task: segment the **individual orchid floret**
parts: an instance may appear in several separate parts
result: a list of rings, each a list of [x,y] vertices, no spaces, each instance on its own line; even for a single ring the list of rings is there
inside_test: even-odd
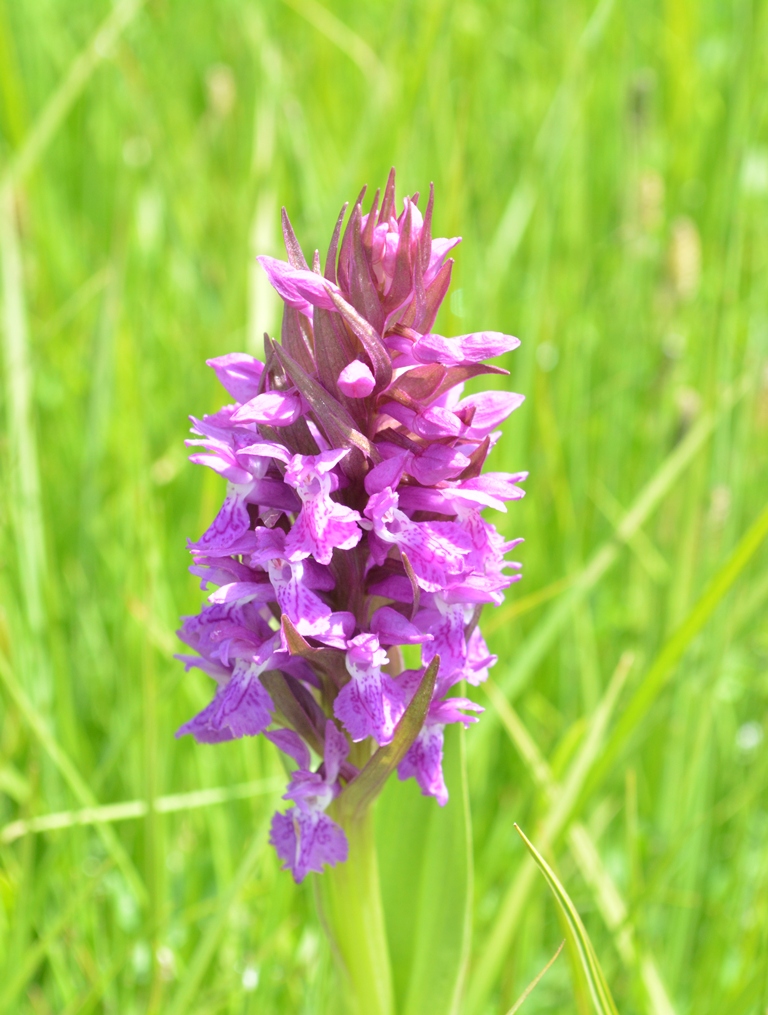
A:
[[[283,615],[287,617],[300,634],[313,637],[328,645],[344,648],[355,626],[354,616],[347,611],[333,612],[327,604],[309,588],[305,578],[306,567],[304,561],[290,561],[276,556],[268,561],[269,576],[275,599]]]
[[[332,473],[332,469],[349,453],[347,449],[322,452],[315,456],[296,455],[292,457],[285,473],[285,482],[297,490],[303,506],[286,539],[286,553],[288,558],[295,561],[312,555],[321,565],[330,563],[333,548],[349,550],[359,543],[362,533],[357,523],[360,519],[359,513],[331,499],[330,494],[338,480]]]
[[[465,698],[450,698],[443,700],[434,700],[430,705],[424,725],[398,767],[398,778],[404,780],[413,777],[421,788],[423,796],[434,796],[441,807],[446,804],[449,796],[442,770],[445,726],[449,724],[460,723],[466,727],[478,721],[477,717],[463,714],[468,711],[480,712],[485,711],[481,706]],[[415,680],[406,672],[401,679],[404,693],[409,693],[415,686]]]
[[[507,556],[517,542],[499,533],[486,512],[503,512],[521,496],[525,473],[484,472],[485,462],[523,396],[507,390],[503,366],[486,362],[517,349],[518,339],[492,330],[447,337],[433,330],[450,282],[457,238],[432,237],[434,193],[420,209],[417,195],[396,201],[394,171],[365,214],[359,197],[343,230],[340,216],[323,266],[317,251],[310,266],[284,213],[283,224],[287,260],[258,257],[284,308],[279,342],[265,335],[265,362],[235,351],[208,360],[231,402],[211,415],[192,419],[191,460],[210,468],[227,483],[222,507],[202,536],[190,544],[192,571],[206,598],[197,616],[185,618],[179,636],[192,650],[180,659],[205,671],[216,682],[212,702],[179,729],[205,744],[263,734],[296,763],[285,797],[292,805],[273,819],[270,840],[296,881],[348,858],[346,830],[366,810],[388,773],[415,779],[422,792],[445,804],[449,796],[442,769],[445,726],[471,726],[482,709],[465,697],[448,697],[454,687],[481,684],[496,660],[482,637],[480,621],[484,605],[499,606],[521,567]],[[403,649],[420,646],[421,667],[403,671]],[[464,384],[493,374],[492,390],[464,392]]]
[[[436,656],[440,656],[440,666],[437,678],[440,686],[451,686],[447,683],[456,673],[456,680],[462,679],[467,660],[467,648],[465,631],[472,618],[474,608],[472,604],[455,603],[450,605],[441,593],[437,592],[432,597],[434,607],[421,610],[415,618],[415,623],[421,630],[431,633],[433,638],[422,647],[422,661],[426,666]]]
[[[352,679],[342,688],[334,702],[334,714],[343,724],[354,742],[360,741],[370,736],[380,745],[390,743],[396,724],[404,709],[401,692],[396,683],[380,668],[389,661],[385,650],[381,648],[377,637],[373,634],[362,634],[349,640],[345,659],[346,667]]]
[[[259,392],[264,365],[254,357],[241,353],[231,353],[207,360],[207,365],[213,368],[220,383],[237,402],[244,403],[256,396]]]
[[[271,283],[287,306],[297,309],[311,319],[313,307],[317,306],[329,310],[334,309],[334,305],[328,293],[328,283],[320,276],[308,270],[294,269],[287,263],[261,254],[257,259],[266,272]]]
[[[444,366],[452,366],[478,363],[514,350],[520,345],[519,339],[497,332],[479,332],[450,338],[445,338],[436,334],[427,334],[420,337],[414,342],[411,351],[414,360],[423,364],[435,363]]]
[[[299,502],[294,491],[285,484],[263,479],[241,484],[228,484],[225,500],[217,515],[207,530],[196,542],[187,544],[193,554],[205,553],[210,554],[233,552],[229,549],[248,533],[252,521],[249,506],[257,507],[259,518],[272,516],[276,519],[285,513],[297,510]]]
[[[254,736],[264,731],[272,720],[271,713],[274,708],[271,698],[259,679],[262,672],[267,669],[270,661],[270,656],[262,664],[238,659],[231,673],[220,685],[212,702],[195,717],[180,727],[177,736],[190,732],[200,743],[214,743],[249,736]]]
[[[348,743],[330,719],[325,727],[324,774],[309,771],[309,753],[299,736],[289,729],[266,734],[283,750],[294,758],[300,766],[294,773],[284,798],[295,801],[296,805],[284,813],[277,812],[272,819],[270,839],[285,867],[291,871],[296,882],[300,883],[310,871],[321,873],[325,864],[334,865],[347,859],[348,845],[344,831],[324,812],[340,790],[338,779],[340,766],[348,754]]]
[[[427,591],[436,591],[446,588],[454,577],[462,574],[465,569],[463,556],[469,552],[470,546],[467,536],[459,526],[450,522],[415,522],[398,507],[398,495],[390,488],[386,488],[381,492],[370,497],[364,514],[371,520],[374,535],[385,547],[377,552],[381,563],[386,556],[387,544],[395,545],[406,554],[420,586]],[[375,543],[372,547],[372,554],[377,555]]]

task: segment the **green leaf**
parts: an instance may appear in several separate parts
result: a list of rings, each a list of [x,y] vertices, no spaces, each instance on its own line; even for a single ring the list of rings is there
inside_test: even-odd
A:
[[[525,989],[522,994],[507,1013],[507,1015],[516,1015],[526,1000],[558,958],[565,944],[565,940],[563,940],[552,957]]]
[[[611,993],[591,942],[577,911],[560,881],[544,859],[516,823],[516,829],[534,860],[543,874],[562,912],[573,944],[577,952],[596,1012],[600,1015],[619,1015]]]
[[[422,796],[413,780],[402,782],[391,779],[381,797],[376,812],[376,835],[385,912],[396,999],[396,1010],[404,1015],[456,1015],[459,1011],[470,944],[473,871],[463,728],[449,727],[445,735],[444,774],[451,798],[442,809],[434,799]]]
[[[387,780],[410,748],[423,725],[432,696],[441,657],[435,656],[427,668],[411,701],[396,727],[392,741],[383,747],[379,747],[357,777],[349,783],[337,800],[341,812],[352,818],[366,810],[379,794]]]

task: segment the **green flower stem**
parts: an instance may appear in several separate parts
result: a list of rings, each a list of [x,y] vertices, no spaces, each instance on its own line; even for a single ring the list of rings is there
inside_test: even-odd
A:
[[[350,1012],[354,1015],[394,1015],[392,976],[381,895],[376,851],[372,808],[368,808],[363,815],[344,823],[349,845],[348,861],[328,869],[316,879],[322,916],[348,989]]]

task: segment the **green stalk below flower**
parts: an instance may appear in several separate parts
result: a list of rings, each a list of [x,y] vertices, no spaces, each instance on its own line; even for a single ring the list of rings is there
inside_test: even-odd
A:
[[[315,878],[320,913],[329,935],[346,987],[350,1015],[394,1015],[392,976],[381,895],[374,832],[373,812],[371,807],[349,822],[344,827],[349,843],[349,857],[347,862],[327,869],[323,875]]]

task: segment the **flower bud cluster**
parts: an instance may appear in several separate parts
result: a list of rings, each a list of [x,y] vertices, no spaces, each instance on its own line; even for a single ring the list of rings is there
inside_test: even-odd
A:
[[[483,604],[499,605],[519,566],[504,559],[511,547],[481,513],[521,497],[524,475],[481,471],[499,435],[498,426],[522,401],[522,396],[498,390],[463,397],[464,382],[480,375],[507,373],[483,361],[516,348],[519,340],[493,331],[444,338],[431,330],[450,281],[453,261],[446,257],[459,239],[431,239],[433,192],[423,217],[413,196],[397,215],[393,172],[382,197],[363,215],[361,194],[341,236],[342,209],[322,272],[318,254],[309,267],[284,213],[287,261],[259,258],[285,306],[280,344],[265,337],[265,363],[237,352],[208,361],[234,402],[194,423],[191,460],[210,467],[229,482],[223,506],[205,534],[189,546],[208,601],[197,616],[185,618],[179,636],[195,653],[181,659],[206,671],[217,684],[212,702],[179,730],[206,744],[263,733],[297,764],[285,796],[293,805],[273,818],[271,841],[296,880],[347,858],[347,839],[327,808],[357,780],[372,753],[397,740],[399,778],[414,778],[423,792],[445,805],[448,795],[442,773],[443,731],[448,723],[475,723],[478,704],[450,693],[458,683],[480,684],[494,663],[477,624]],[[431,697],[406,741],[405,720],[429,669]],[[402,647],[419,646],[421,667],[403,670]],[[322,761],[313,772],[312,753]]]

